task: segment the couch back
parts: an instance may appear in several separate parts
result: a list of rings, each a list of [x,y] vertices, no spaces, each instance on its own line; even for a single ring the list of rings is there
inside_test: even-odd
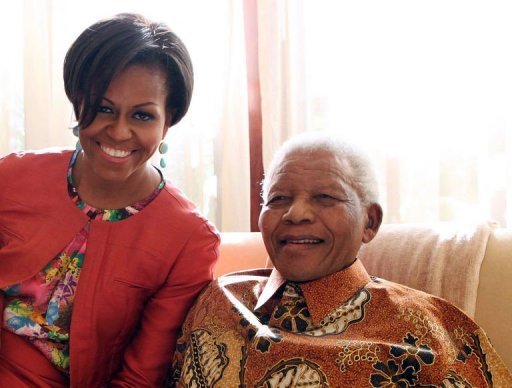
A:
[[[464,288],[470,282],[470,289],[477,289],[474,298],[470,295],[469,309],[474,308],[467,313],[485,330],[496,349],[508,367],[512,370],[512,294],[512,230],[490,228],[488,234],[477,235],[483,240],[478,243],[464,240],[468,235],[467,231],[460,233],[433,228],[421,229],[432,237],[438,235],[438,241],[452,241],[451,245],[431,250],[427,249],[425,244],[418,243],[423,252],[432,252],[432,262],[403,259],[411,256],[400,255],[400,249],[405,250],[404,241],[418,241],[418,229],[414,227],[383,225],[379,231],[380,239],[362,249],[360,257],[370,274],[400,283],[438,295],[457,305],[461,305],[460,300],[453,300],[452,295],[462,294],[452,287]],[[261,236],[260,232],[227,232],[221,234],[220,257],[214,273],[215,277],[231,272],[247,269],[269,267],[268,257]],[[437,257],[441,257],[440,253],[444,254],[444,261],[451,265],[450,260],[463,261],[461,268],[465,266],[466,261],[472,260],[480,254],[479,249],[482,257],[466,267],[476,268],[476,281],[465,281],[471,277],[466,270],[444,276],[439,276],[425,286],[424,273],[435,272],[432,266]],[[384,244],[392,255],[382,255],[378,244]],[[401,271],[389,270],[399,261]],[[372,255],[372,250],[380,252]],[[415,268],[422,265],[426,268]],[[403,237],[397,239],[397,234]],[[458,251],[452,247],[463,250]],[[471,249],[466,249],[471,244]],[[475,253],[471,254],[473,248]]]

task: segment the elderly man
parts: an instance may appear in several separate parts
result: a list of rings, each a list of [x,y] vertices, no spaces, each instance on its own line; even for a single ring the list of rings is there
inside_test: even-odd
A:
[[[385,387],[429,386],[462,387],[510,386],[512,377],[480,328],[460,310],[444,300],[404,286],[369,276],[357,255],[362,243],[369,243],[378,232],[382,219],[382,210],[378,203],[376,182],[368,161],[360,151],[341,141],[321,136],[300,136],[287,142],[274,157],[263,184],[263,206],[259,223],[265,245],[274,268],[240,272],[221,277],[204,291],[189,315],[178,343],[174,366],[173,382],[181,386],[210,387],[293,387],[304,386],[317,387],[362,386]]]

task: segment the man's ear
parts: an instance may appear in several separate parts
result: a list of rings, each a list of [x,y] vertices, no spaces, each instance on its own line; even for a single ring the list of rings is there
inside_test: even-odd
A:
[[[383,214],[381,206],[377,203],[373,203],[367,207],[367,215],[368,219],[363,234],[363,240],[362,238],[363,243],[367,243],[371,241],[376,235],[379,229],[382,222]]]

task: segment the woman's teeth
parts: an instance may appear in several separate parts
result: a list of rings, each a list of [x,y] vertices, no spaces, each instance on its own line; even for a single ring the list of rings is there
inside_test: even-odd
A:
[[[101,145],[100,146],[103,152],[112,157],[119,158],[121,158],[129,156],[131,153],[130,151],[120,150],[111,148]]]

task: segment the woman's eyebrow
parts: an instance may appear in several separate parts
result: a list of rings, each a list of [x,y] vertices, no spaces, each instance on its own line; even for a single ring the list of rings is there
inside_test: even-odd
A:
[[[115,105],[113,101],[112,101],[108,98],[107,97],[103,97],[102,101],[103,100],[104,100],[111,104],[111,105]]]
[[[135,105],[134,107],[136,108],[140,108],[141,107],[150,105],[155,106],[153,105],[158,105],[157,103],[150,101],[148,102],[147,102]]]
[[[134,108],[138,108],[149,105],[158,105],[158,104],[152,101],[148,101],[148,102],[141,103],[134,106]],[[110,104],[115,106],[116,105],[113,101],[106,97],[103,97],[103,100],[107,101]]]

